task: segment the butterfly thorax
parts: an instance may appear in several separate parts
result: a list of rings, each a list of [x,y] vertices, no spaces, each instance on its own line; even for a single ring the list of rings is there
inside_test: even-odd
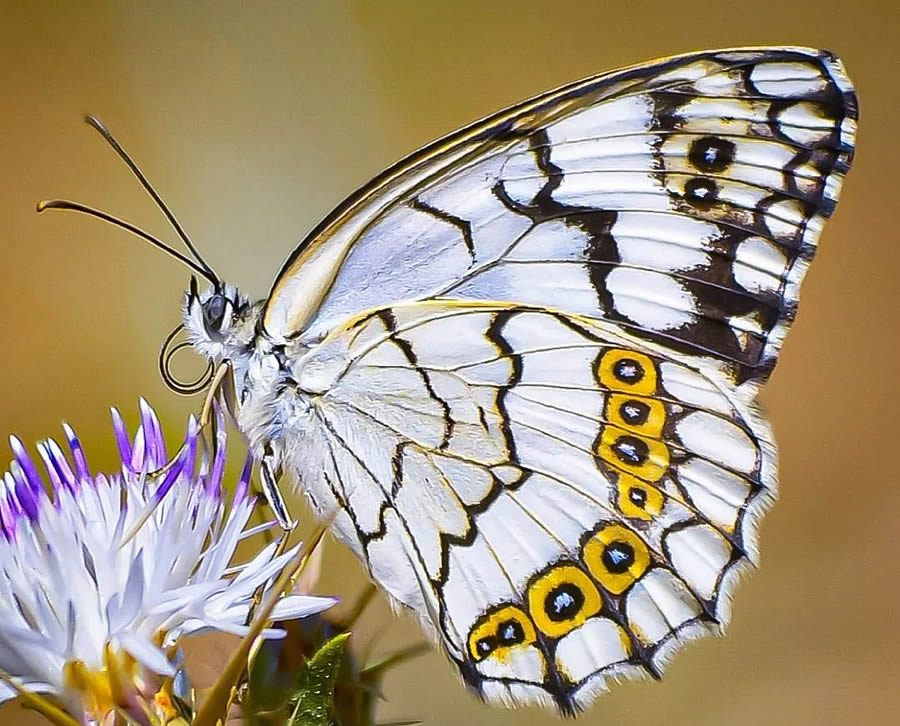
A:
[[[228,360],[233,372],[238,408],[235,412],[240,429],[246,434],[254,454],[261,456],[265,447],[280,461],[283,457],[283,442],[288,431],[308,417],[311,396],[318,391],[304,389],[300,383],[302,364],[311,347],[299,341],[279,343],[268,337],[258,324],[263,307],[263,302],[252,303],[233,286],[225,285],[220,288],[211,287],[199,294],[193,286],[186,294],[184,309],[184,327],[195,350],[216,365]]]

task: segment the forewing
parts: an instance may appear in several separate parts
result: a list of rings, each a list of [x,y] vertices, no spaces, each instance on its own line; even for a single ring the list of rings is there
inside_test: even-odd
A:
[[[510,703],[540,702],[570,712],[586,705],[611,679],[643,674],[659,675],[667,655],[686,639],[723,625],[736,573],[756,556],[756,520],[775,496],[775,451],[767,428],[728,386],[687,358],[583,318],[526,306],[436,301],[394,306],[365,315],[333,333],[295,365],[297,385],[310,397],[309,435],[294,461],[309,499],[323,517],[336,513],[335,530],[359,555],[376,581],[398,602],[413,608],[438,637],[470,686],[488,700]]]
[[[442,297],[505,301],[556,307],[587,317],[611,321],[641,337],[722,361],[735,379],[764,380],[775,363],[786,329],[794,318],[799,284],[814,253],[824,219],[831,214],[852,156],[857,114],[856,97],[839,61],[828,53],[799,48],[765,48],[712,51],[675,57],[594,77],[539,96],[440,140],[395,165],[346,200],[301,243],[276,280],[265,310],[264,326],[273,339],[319,338],[348,317],[400,301]]]

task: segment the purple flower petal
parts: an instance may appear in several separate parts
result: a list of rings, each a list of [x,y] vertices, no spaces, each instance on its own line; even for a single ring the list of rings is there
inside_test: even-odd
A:
[[[26,481],[35,495],[43,490],[43,482],[30,456],[21,440],[15,436],[9,436],[10,447],[13,452],[16,461],[20,466]]]
[[[149,471],[151,467],[148,462],[146,443],[146,438],[144,432],[144,426],[140,425],[136,433],[132,446],[132,454],[131,461],[128,467],[132,473],[140,473]]]
[[[168,461],[167,448],[159,419],[155,411],[151,408],[153,431],[157,456],[156,464],[157,468],[164,466]]]
[[[206,484],[206,492],[211,493],[221,491],[221,486],[225,468],[227,433],[224,426],[224,420],[220,421],[217,420],[216,445],[216,449],[214,457],[212,470]]]
[[[164,438],[158,416],[155,411],[144,398],[140,399],[141,416],[144,427],[148,459],[153,470],[160,468],[168,462],[168,457]]]
[[[157,432],[158,423],[154,412],[145,399],[141,398],[139,402],[141,424],[140,431],[143,435],[145,457],[142,463],[148,466],[149,469],[155,469],[165,464],[160,462],[159,439]]]
[[[8,540],[14,539],[16,531],[16,522],[17,518],[12,493],[15,486],[15,482],[11,474],[7,473],[3,476],[4,487],[2,493],[0,493],[0,523],[4,534]]]
[[[122,418],[119,412],[116,408],[112,408],[111,413],[114,433],[121,460],[127,467],[131,468],[132,458],[132,450],[130,441],[126,427]]]
[[[153,494],[154,501],[158,503],[162,500],[182,473],[185,467],[186,461],[186,456],[188,449],[186,448],[178,457],[171,467],[166,473],[162,482]]]
[[[90,475],[85,456],[81,445],[74,430],[67,423],[63,423],[63,427],[73,458],[79,479],[88,479]]]
[[[254,461],[253,457],[249,453],[245,460],[241,475],[235,487],[231,506],[235,506],[243,502],[247,495],[249,490],[249,484],[252,472]]]
[[[60,477],[70,490],[74,491],[77,489],[78,481],[74,474],[64,453],[59,445],[52,439],[46,439],[44,443],[46,447],[51,462]]]
[[[25,513],[32,521],[37,521],[39,514],[39,504],[37,495],[27,480],[22,468],[15,461],[11,463],[10,472],[15,481],[14,490],[15,496]]]
[[[189,418],[185,444],[186,452],[185,462],[183,471],[185,476],[192,481],[195,479],[195,475],[199,429],[199,425],[195,417],[192,414]]]
[[[51,483],[54,493],[54,500],[58,502],[59,496],[58,491],[63,487],[63,481],[58,470],[54,465],[49,449],[45,442],[39,442],[36,447],[43,462]],[[66,481],[67,488],[71,488]]]

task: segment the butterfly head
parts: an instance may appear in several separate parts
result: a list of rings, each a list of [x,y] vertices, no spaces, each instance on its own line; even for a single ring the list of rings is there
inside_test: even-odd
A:
[[[182,321],[166,338],[160,350],[159,367],[163,379],[172,390],[188,395],[202,391],[214,377],[214,365],[226,359],[236,362],[248,359],[263,302],[253,304],[232,285],[225,284],[203,257],[168,207],[138,166],[100,120],[88,114],[83,120],[100,134],[126,164],[169,221],[186,248],[187,254],[181,251],[134,225],[95,208],[65,199],[45,200],[38,203],[37,212],[51,209],[75,211],[101,219],[133,234],[175,259],[209,282],[210,286],[200,293],[196,276],[192,276],[184,301]],[[190,345],[208,360],[207,370],[193,382],[183,382],[176,378],[170,370],[171,360],[176,353]],[[175,340],[182,330],[186,331],[189,342]]]
[[[191,343],[196,350],[209,359],[215,361],[230,357],[235,348],[246,346],[251,340],[253,329],[253,307],[249,299],[243,295],[232,285],[221,283],[211,285],[203,291],[199,291],[196,278],[192,277],[190,285],[186,293],[183,311],[183,325]]]

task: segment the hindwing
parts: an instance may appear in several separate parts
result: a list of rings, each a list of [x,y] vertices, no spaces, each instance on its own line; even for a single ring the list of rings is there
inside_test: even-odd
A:
[[[775,455],[770,433],[734,389],[688,359],[588,319],[532,306],[434,301],[390,307],[366,314],[334,332],[295,365],[296,383],[312,400],[307,434],[294,463],[311,503],[323,517],[336,514],[335,530],[361,557],[372,577],[398,602],[412,608],[439,639],[470,685],[490,701],[551,703],[567,713],[585,706],[613,678],[660,673],[666,656],[685,639],[725,624],[735,574],[756,557],[756,519],[775,497]]]

